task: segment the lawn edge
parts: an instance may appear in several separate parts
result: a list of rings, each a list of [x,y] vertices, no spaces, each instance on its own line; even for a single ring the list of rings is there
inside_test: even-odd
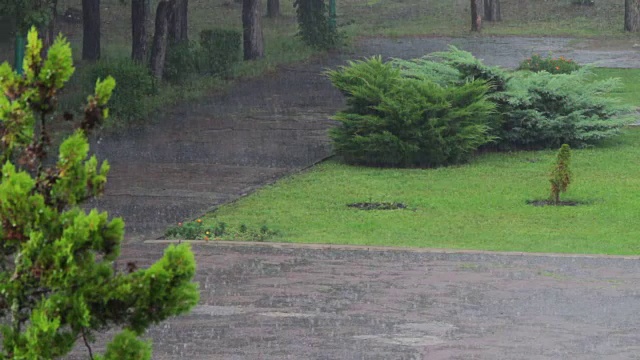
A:
[[[629,260],[640,260],[640,255],[617,255],[595,254],[565,253],[516,252],[479,250],[459,249],[433,248],[409,247],[375,246],[308,243],[260,242],[232,241],[216,241],[194,240],[164,239],[160,240],[144,240],[143,243],[151,245],[160,244],[170,244],[187,243],[201,245],[228,247],[248,247],[252,246],[263,247],[268,247],[278,249],[294,249],[327,250],[366,251],[375,252],[409,252],[418,253],[451,254],[493,255],[529,257],[572,258],[614,259]]]

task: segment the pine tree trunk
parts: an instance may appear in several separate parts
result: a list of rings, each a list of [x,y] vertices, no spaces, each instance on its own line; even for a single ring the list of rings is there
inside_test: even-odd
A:
[[[82,60],[97,61],[100,57],[100,0],[82,0],[83,22],[83,37]]]
[[[625,11],[624,26],[624,30],[630,32],[640,32],[640,0],[625,0]]]
[[[169,1],[160,1],[156,10],[155,31],[151,50],[150,67],[152,73],[156,79],[161,80],[163,75],[168,37],[168,20],[169,10],[172,5]]]
[[[260,7],[260,0],[243,0],[242,16],[243,34],[243,40],[244,60],[252,60],[264,57],[264,51],[263,34],[260,21],[261,16]]]
[[[280,1],[278,0],[267,0],[267,17],[272,18],[279,17],[280,15]]]
[[[480,4],[480,3],[485,0],[470,0],[471,8],[471,31],[476,32],[477,32],[481,31],[482,25],[482,13],[479,11],[483,8]]]
[[[484,20],[491,21],[501,21],[500,0],[484,0]]]
[[[146,32],[147,12],[148,7],[147,4],[148,0],[131,0],[131,10],[132,32],[132,60],[137,63],[141,64],[145,62],[147,54],[147,30]]]
[[[55,39],[56,35],[55,36],[56,21],[58,16],[57,9],[58,0],[53,0],[50,4],[51,13],[51,17],[45,29],[40,29],[39,33],[43,34],[43,44],[42,53],[43,59],[45,56],[48,49],[53,43]]]
[[[188,13],[188,0],[171,0],[171,5],[169,12],[168,34],[170,43],[178,43],[188,41],[188,21],[187,17]]]

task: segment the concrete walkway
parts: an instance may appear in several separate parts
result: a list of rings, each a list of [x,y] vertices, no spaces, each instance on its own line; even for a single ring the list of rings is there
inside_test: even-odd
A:
[[[232,360],[237,359],[422,359],[426,360],[451,359],[638,359],[640,348],[640,263],[637,259],[507,255],[484,253],[438,253],[335,248],[315,249],[299,246],[278,248],[267,245],[243,246],[209,244],[194,246],[198,265],[197,278],[201,291],[201,304],[190,314],[173,319],[152,329],[147,335],[154,340],[154,359]],[[121,265],[133,259],[143,265],[157,259],[166,244],[136,244],[125,247]],[[78,347],[75,358],[82,358],[84,349]]]

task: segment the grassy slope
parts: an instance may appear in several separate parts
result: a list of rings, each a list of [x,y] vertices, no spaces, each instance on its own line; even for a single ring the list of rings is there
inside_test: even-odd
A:
[[[467,165],[447,168],[422,170],[381,169],[347,166],[334,161],[328,161],[308,171],[283,180],[235,203],[224,206],[207,217],[233,224],[245,223],[252,226],[267,225],[283,234],[276,241],[459,248],[511,251],[624,254],[640,254],[640,226],[635,218],[640,209],[640,193],[634,190],[640,188],[640,128],[633,128],[624,135],[598,148],[573,151],[574,181],[564,199],[591,202],[587,206],[569,207],[534,207],[526,204],[526,200],[545,199],[548,195],[548,177],[555,155],[554,151],[524,152],[482,155]],[[627,103],[639,106],[638,91],[640,70],[610,69],[596,69],[596,78],[620,76],[624,86],[618,95]],[[364,211],[347,208],[345,204],[366,201],[399,201],[407,204],[412,210],[378,211]]]

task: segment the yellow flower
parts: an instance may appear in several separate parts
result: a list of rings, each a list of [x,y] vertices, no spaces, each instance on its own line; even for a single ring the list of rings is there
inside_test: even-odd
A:
[[[202,220],[201,219],[197,219],[196,222],[200,224],[201,222],[202,224]]]

